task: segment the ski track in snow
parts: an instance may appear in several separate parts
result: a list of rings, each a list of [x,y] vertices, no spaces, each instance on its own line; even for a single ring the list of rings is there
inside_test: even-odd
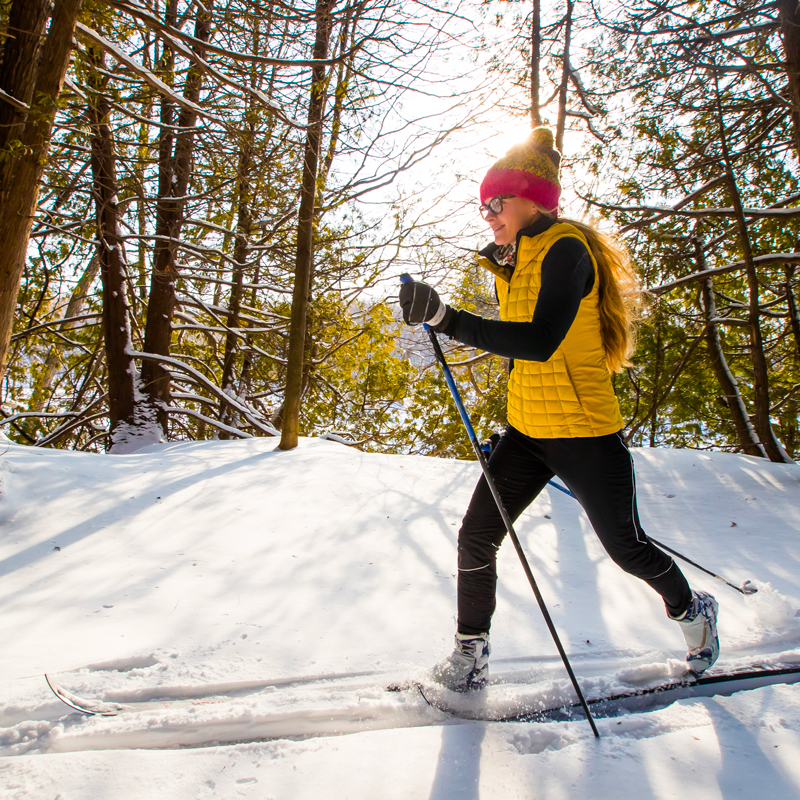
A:
[[[800,703],[797,686],[786,685],[647,705],[597,720],[602,741],[595,743],[579,709],[570,721],[466,722],[431,707],[416,689],[387,694],[382,687],[418,677],[452,645],[455,533],[478,472],[475,464],[414,457],[366,455],[330,442],[306,441],[294,452],[276,455],[270,441],[159,445],[132,456],[95,456],[10,446],[0,461],[0,606],[5,644],[0,730],[0,785],[11,798],[55,797],[48,771],[60,765],[65,800],[81,797],[80,769],[106,776],[107,760],[141,752],[171,753],[157,779],[159,787],[191,751],[202,747],[220,771],[196,786],[163,797],[270,797],[259,778],[281,774],[284,762],[330,772],[334,751],[358,768],[370,764],[360,793],[330,782],[331,799],[371,796],[450,798],[474,795],[435,790],[421,765],[395,773],[422,789],[391,794],[380,783],[381,769],[393,774],[405,749],[422,764],[432,741],[451,741],[459,743],[448,785],[459,786],[466,764],[457,753],[484,751],[482,775],[505,775],[485,796],[573,798],[575,781],[565,764],[594,764],[597,800],[610,800],[617,775],[589,753],[612,760],[622,775],[637,775],[641,760],[655,757],[638,797],[682,797],[696,788],[660,771],[671,757],[698,769],[696,747],[716,764],[721,757],[737,779],[709,778],[710,797],[800,797]],[[760,591],[746,598],[685,566],[691,585],[711,591],[720,599],[721,669],[753,664],[800,665],[800,544],[800,470],[736,455],[634,450],[644,526],[653,535],[737,582],[751,578]],[[557,492],[545,492],[517,525],[586,697],[601,697],[681,676],[681,639],[650,592],[608,561],[575,501]],[[493,633],[492,680],[483,712],[504,713],[574,702],[575,696],[508,545],[500,552],[498,610]],[[71,711],[51,693],[43,679],[45,670],[77,696],[121,703],[168,701],[172,704],[104,718]],[[259,768],[239,775],[223,753],[259,754]],[[141,795],[127,785],[112,796],[125,799],[160,795],[151,782]],[[761,780],[750,779],[742,753],[761,762]],[[299,785],[274,797],[312,797]],[[369,747],[388,747],[378,764]]]
[[[268,740],[332,736],[375,730],[443,724],[451,716],[429,705],[429,697],[412,687],[402,692],[385,692],[384,688],[409,676],[372,672],[333,675],[315,675],[269,681],[243,681],[197,685],[167,685],[111,690],[96,699],[111,703],[148,703],[148,708],[110,717],[86,715],[69,709],[57,700],[35,708],[6,707],[0,716],[0,756],[135,748],[154,749],[207,746]],[[447,693],[449,706],[479,719],[518,716],[546,709],[574,706],[578,700],[560,662],[493,675],[487,692],[467,697]],[[648,689],[671,679],[678,683],[686,668],[681,660],[649,661],[608,673],[608,661],[574,660],[582,690],[590,701],[636,689]],[[161,662],[153,656],[89,667],[65,678],[77,685],[90,685],[92,672],[113,671],[125,675],[135,670],[143,680],[152,679]],[[757,662],[765,666],[792,667],[800,665],[800,650],[762,656]],[[721,661],[716,671],[749,667],[753,657]],[[641,708],[660,708],[665,702],[657,695],[637,704]],[[582,719],[582,712],[576,708],[569,715]],[[164,707],[150,707],[157,700],[165,701]],[[725,694],[725,685],[711,691]]]

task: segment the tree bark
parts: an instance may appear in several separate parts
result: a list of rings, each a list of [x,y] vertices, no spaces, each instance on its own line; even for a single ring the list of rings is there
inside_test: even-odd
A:
[[[747,454],[766,458],[766,453],[759,440],[748,414],[735,377],[729,367],[723,349],[718,325],[714,321],[717,315],[711,277],[702,282],[703,307],[706,321],[706,341],[713,370],[722,390],[726,405],[732,417],[740,448]],[[700,237],[696,235],[693,239],[698,270],[705,271],[707,267]]]
[[[225,393],[234,393],[236,357],[240,346],[240,338],[239,334],[241,306],[243,297],[244,269],[248,254],[249,238],[252,232],[251,198],[252,192],[250,174],[252,167],[252,153],[254,133],[252,126],[247,125],[238,158],[238,203],[236,236],[233,253],[234,266],[232,274],[232,282],[226,326],[230,329],[226,336],[221,387]],[[234,425],[233,417],[235,413],[229,404],[220,402],[220,420],[228,425]],[[231,438],[224,430],[219,435],[221,439]]]
[[[99,71],[105,69],[103,52],[89,47],[93,70],[89,77],[93,92],[90,97],[89,116],[92,133],[91,142],[91,160],[97,231],[97,248],[103,291],[102,319],[108,377],[108,402],[111,442],[115,443],[115,433],[122,422],[134,429],[136,408],[135,389],[136,371],[132,353],[129,313],[127,268],[123,252],[124,244],[119,235],[119,216],[116,174],[116,155],[109,125],[110,106]]]
[[[14,0],[9,11],[8,34],[3,42],[0,72],[0,88],[18,102],[16,103],[6,101],[0,102],[0,145],[5,155],[12,143],[18,142],[24,131],[28,116],[25,106],[30,107],[34,98],[34,89],[42,43],[50,10],[50,0]]]
[[[171,350],[172,322],[175,306],[175,283],[177,276],[176,251],[184,220],[185,199],[190,181],[195,129],[197,114],[193,111],[183,107],[176,123],[180,130],[177,134],[167,128],[161,128],[159,152],[159,193],[156,212],[156,239],[145,329],[144,350],[148,353],[168,356]],[[146,360],[142,366],[143,388],[156,412],[157,420],[166,436],[168,429],[168,416],[166,408],[170,403],[170,373],[156,361]],[[209,42],[214,1],[198,4],[194,35],[198,43],[194,45],[195,52],[202,57],[205,51],[201,43]],[[185,82],[184,96],[196,105],[202,86],[202,71],[192,62]],[[173,126],[174,105],[164,96],[161,107],[161,122]],[[171,73],[174,65],[174,54],[167,48],[163,66]],[[177,16],[175,0],[170,0],[167,10],[167,22]]]
[[[9,25],[17,31],[14,38],[7,38],[4,44],[0,88],[21,103],[31,107],[28,112],[5,101],[0,102],[0,217],[3,221],[0,231],[0,382],[4,374],[20,284],[41,179],[46,163],[56,104],[69,60],[75,23],[83,0],[62,0],[55,4],[47,35],[43,35],[50,4],[44,0],[15,0],[10,10]]]
[[[348,88],[352,77],[355,57],[355,53],[351,53],[348,59],[340,61],[338,71],[332,106],[329,113],[330,120],[330,133],[326,154],[320,167],[317,183],[317,196],[321,197],[325,190],[329,173],[338,147],[341,129],[341,119],[343,111],[344,102],[348,94]],[[344,19],[340,26],[339,43],[339,56],[345,53],[353,44],[351,33],[355,32],[355,25],[358,18],[358,8],[353,19],[353,8],[348,8]],[[315,208],[315,212],[319,218],[320,210]]]
[[[663,367],[664,355],[662,344],[663,328],[663,317],[660,307],[657,311],[656,330],[656,334],[653,370],[653,396],[654,402],[650,414],[649,448],[656,448],[656,440],[658,413],[658,404],[655,402],[659,395],[660,389],[659,384]]]
[[[299,423],[306,345],[306,327],[309,299],[310,278],[313,265],[313,239],[318,166],[322,141],[322,121],[325,97],[325,66],[320,65],[313,67],[308,112],[308,126],[304,154],[300,209],[298,215],[295,278],[292,301],[285,397],[283,409],[280,449],[287,450],[297,446],[299,434]],[[312,58],[319,60],[327,59],[332,23],[332,10],[336,0],[316,0],[316,35]]]
[[[540,108],[540,73],[541,51],[541,0],[533,0],[531,39],[531,60],[530,65],[531,77],[531,128],[542,126]]]
[[[784,268],[786,278],[785,285],[786,289],[787,303],[790,325],[794,338],[798,359],[798,363],[800,363],[800,312],[797,301],[794,294],[792,284],[794,274],[796,269],[794,265],[788,265]]]
[[[777,0],[780,24],[784,46],[785,64],[788,80],[794,135],[794,144],[797,157],[800,158],[800,7],[797,0]]]
[[[567,92],[569,82],[571,37],[574,8],[574,0],[567,0],[567,7],[565,25],[564,46],[562,64],[562,72],[561,83],[559,91],[557,124],[555,138],[556,148],[559,152],[563,152],[563,143],[566,121]]]

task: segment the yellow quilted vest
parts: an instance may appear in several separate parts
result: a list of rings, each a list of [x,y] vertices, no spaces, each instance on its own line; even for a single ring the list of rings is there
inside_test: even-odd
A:
[[[515,360],[508,382],[508,422],[516,429],[533,438],[569,438],[601,436],[619,431],[624,425],[605,361],[598,310],[598,284],[597,265],[592,255],[595,277],[593,289],[581,302],[577,315],[565,338],[551,358],[545,362]],[[499,267],[487,258],[479,256],[479,263],[494,273],[502,321],[528,321],[532,319],[541,284],[541,267],[545,254],[558,239],[568,236],[578,238],[591,251],[584,235],[575,227],[566,223],[556,223],[539,235],[520,238],[516,269]]]

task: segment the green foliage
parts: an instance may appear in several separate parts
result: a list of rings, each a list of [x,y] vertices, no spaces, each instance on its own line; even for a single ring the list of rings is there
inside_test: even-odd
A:
[[[635,0],[592,18],[586,4],[575,7],[583,62],[573,49],[573,65],[588,86],[585,98],[570,84],[570,107],[582,112],[590,99],[592,135],[582,153],[566,153],[567,176],[578,176],[578,189],[601,206],[609,225],[622,230],[646,286],[651,288],[699,270],[692,237],[701,237],[708,269],[743,260],[744,242],[730,214],[654,217],[645,207],[674,205],[700,186],[724,175],[728,157],[744,207],[796,206],[800,182],[780,39],[770,9],[748,3],[653,4]],[[335,65],[326,76],[329,95],[322,154],[331,158],[320,175],[301,431],[307,437],[333,433],[366,450],[474,458],[463,427],[424,332],[403,327],[392,299],[397,272],[412,269],[432,278],[455,306],[484,316],[497,317],[493,280],[466,255],[455,259],[441,241],[463,238],[446,212],[421,212],[408,188],[371,207],[354,203],[364,188],[386,181],[404,157],[388,153],[389,132],[407,129],[389,114],[402,107],[400,86],[414,81],[414,69],[389,81],[394,41],[408,45],[411,28],[396,24],[393,36],[366,37],[345,71]],[[286,124],[285,116],[304,119],[310,71],[207,53],[223,80],[206,75],[200,104],[226,125],[204,120],[194,132],[192,176],[176,258],[179,271],[171,355],[206,378],[216,390],[175,369],[171,438],[204,439],[222,435],[215,421],[255,436],[264,432],[221,399],[220,390],[240,399],[266,424],[281,424],[296,239],[296,208],[305,130]],[[109,54],[101,86],[90,86],[86,45],[79,40],[61,103],[26,266],[2,397],[4,414],[42,411],[61,418],[24,417],[3,428],[15,441],[100,450],[107,444],[106,387],[98,280],[88,289],[76,324],[60,325],[76,286],[92,260],[95,233],[86,96],[102,90],[111,102],[121,224],[125,231],[134,348],[142,349],[152,268],[160,147],[177,132],[162,122],[163,100],[141,76]],[[634,445],[740,449],[730,411],[711,367],[698,282],[663,293],[646,307],[632,366],[614,380]],[[775,431],[792,456],[800,456],[800,341],[788,315],[788,291],[799,297],[798,272],[776,263],[758,266],[760,316]],[[235,1],[217,11],[214,45],[234,53],[307,58],[312,5]],[[492,6],[475,10],[503,30],[487,30],[489,70],[509,89],[492,115],[511,119],[527,116],[529,6]],[[507,362],[441,340],[478,437],[485,438],[505,425]],[[86,0],[81,18],[180,94],[191,62],[178,52],[172,69],[166,42],[136,19],[95,0]],[[723,351],[749,410],[754,404],[751,340],[745,323],[754,289],[739,269],[713,277]],[[800,217],[747,218],[747,240],[755,256],[795,251],[800,233]],[[548,98],[561,79],[563,10],[545,8],[542,96]],[[732,187],[718,183],[683,206],[684,211],[733,207]],[[283,110],[278,115],[244,88],[255,87]],[[222,386],[226,354],[233,359],[232,378]],[[180,0],[180,14],[188,24],[195,7]],[[456,179],[473,178],[471,165],[460,163]],[[438,236],[425,233],[426,217],[436,217]],[[401,15],[403,4],[389,2],[384,10]],[[731,35],[732,13],[744,34]],[[569,118],[583,131],[587,115]],[[0,25],[9,5],[0,1]]]
[[[603,90],[621,98],[613,119],[603,120],[615,146],[593,150],[594,173],[614,182],[593,195],[614,225],[627,231],[627,239],[646,286],[653,287],[701,270],[693,242],[699,236],[707,269],[742,261],[745,255],[743,234],[732,214],[699,213],[695,218],[668,213],[647,221],[653,213],[640,206],[672,206],[711,180],[718,182],[682,204],[682,209],[732,209],[736,201],[728,175],[744,208],[795,205],[798,186],[797,154],[792,147],[793,123],[789,108],[776,98],[787,80],[781,41],[766,8],[746,3],[733,7],[712,3],[686,5],[668,3],[656,13],[652,4],[636,1],[615,10],[612,31],[595,42],[593,73]],[[650,305],[642,322],[639,347],[628,375],[617,376],[616,389],[636,444],[738,450],[740,446],[726,399],[718,386],[704,338],[686,357],[692,343],[703,334],[707,323],[700,298],[700,282],[669,290]],[[800,345],[789,324],[784,267],[776,263],[758,266],[759,325],[767,363],[773,429],[790,454],[797,458],[797,407],[795,399]],[[718,327],[726,360],[751,415],[755,406],[753,359],[748,313],[755,294],[742,267],[713,278]],[[748,217],[745,238],[754,255],[794,252],[800,227],[798,217],[766,218]],[[611,40],[626,57],[606,58]],[[797,293],[797,279],[789,281],[789,290]]]

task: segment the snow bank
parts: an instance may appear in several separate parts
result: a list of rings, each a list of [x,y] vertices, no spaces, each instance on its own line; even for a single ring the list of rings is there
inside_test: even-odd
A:
[[[421,672],[450,649],[453,634],[456,532],[479,471],[474,463],[415,457],[364,454],[332,441],[310,440],[288,453],[276,451],[274,440],[158,444],[130,455],[92,455],[4,445],[0,466],[0,619],[4,649],[0,670],[0,786],[9,798],[317,798],[518,798],[633,797],[800,797],[800,701],[797,686],[774,686],[723,697],[682,700],[667,707],[597,721],[603,738],[596,743],[585,721],[506,724],[449,720],[412,695],[386,700],[383,684]],[[789,664],[800,662],[800,543],[800,469],[748,457],[685,451],[635,450],[642,522],[655,537],[736,583],[753,580],[760,592],[747,598],[688,566],[691,585],[713,592],[719,600],[723,662],[732,666],[760,659]],[[646,586],[619,571],[603,552],[575,500],[549,490],[519,519],[518,532],[579,678],[590,689],[645,684],[679,668],[684,652],[679,628],[665,619],[660,601]],[[493,672],[500,692],[506,682],[561,690],[563,669],[511,547],[500,551],[498,609],[493,630]],[[116,702],[193,698],[201,687],[233,693],[232,703],[180,705],[107,719],[73,713],[50,693],[41,675],[53,672],[68,690]]]

